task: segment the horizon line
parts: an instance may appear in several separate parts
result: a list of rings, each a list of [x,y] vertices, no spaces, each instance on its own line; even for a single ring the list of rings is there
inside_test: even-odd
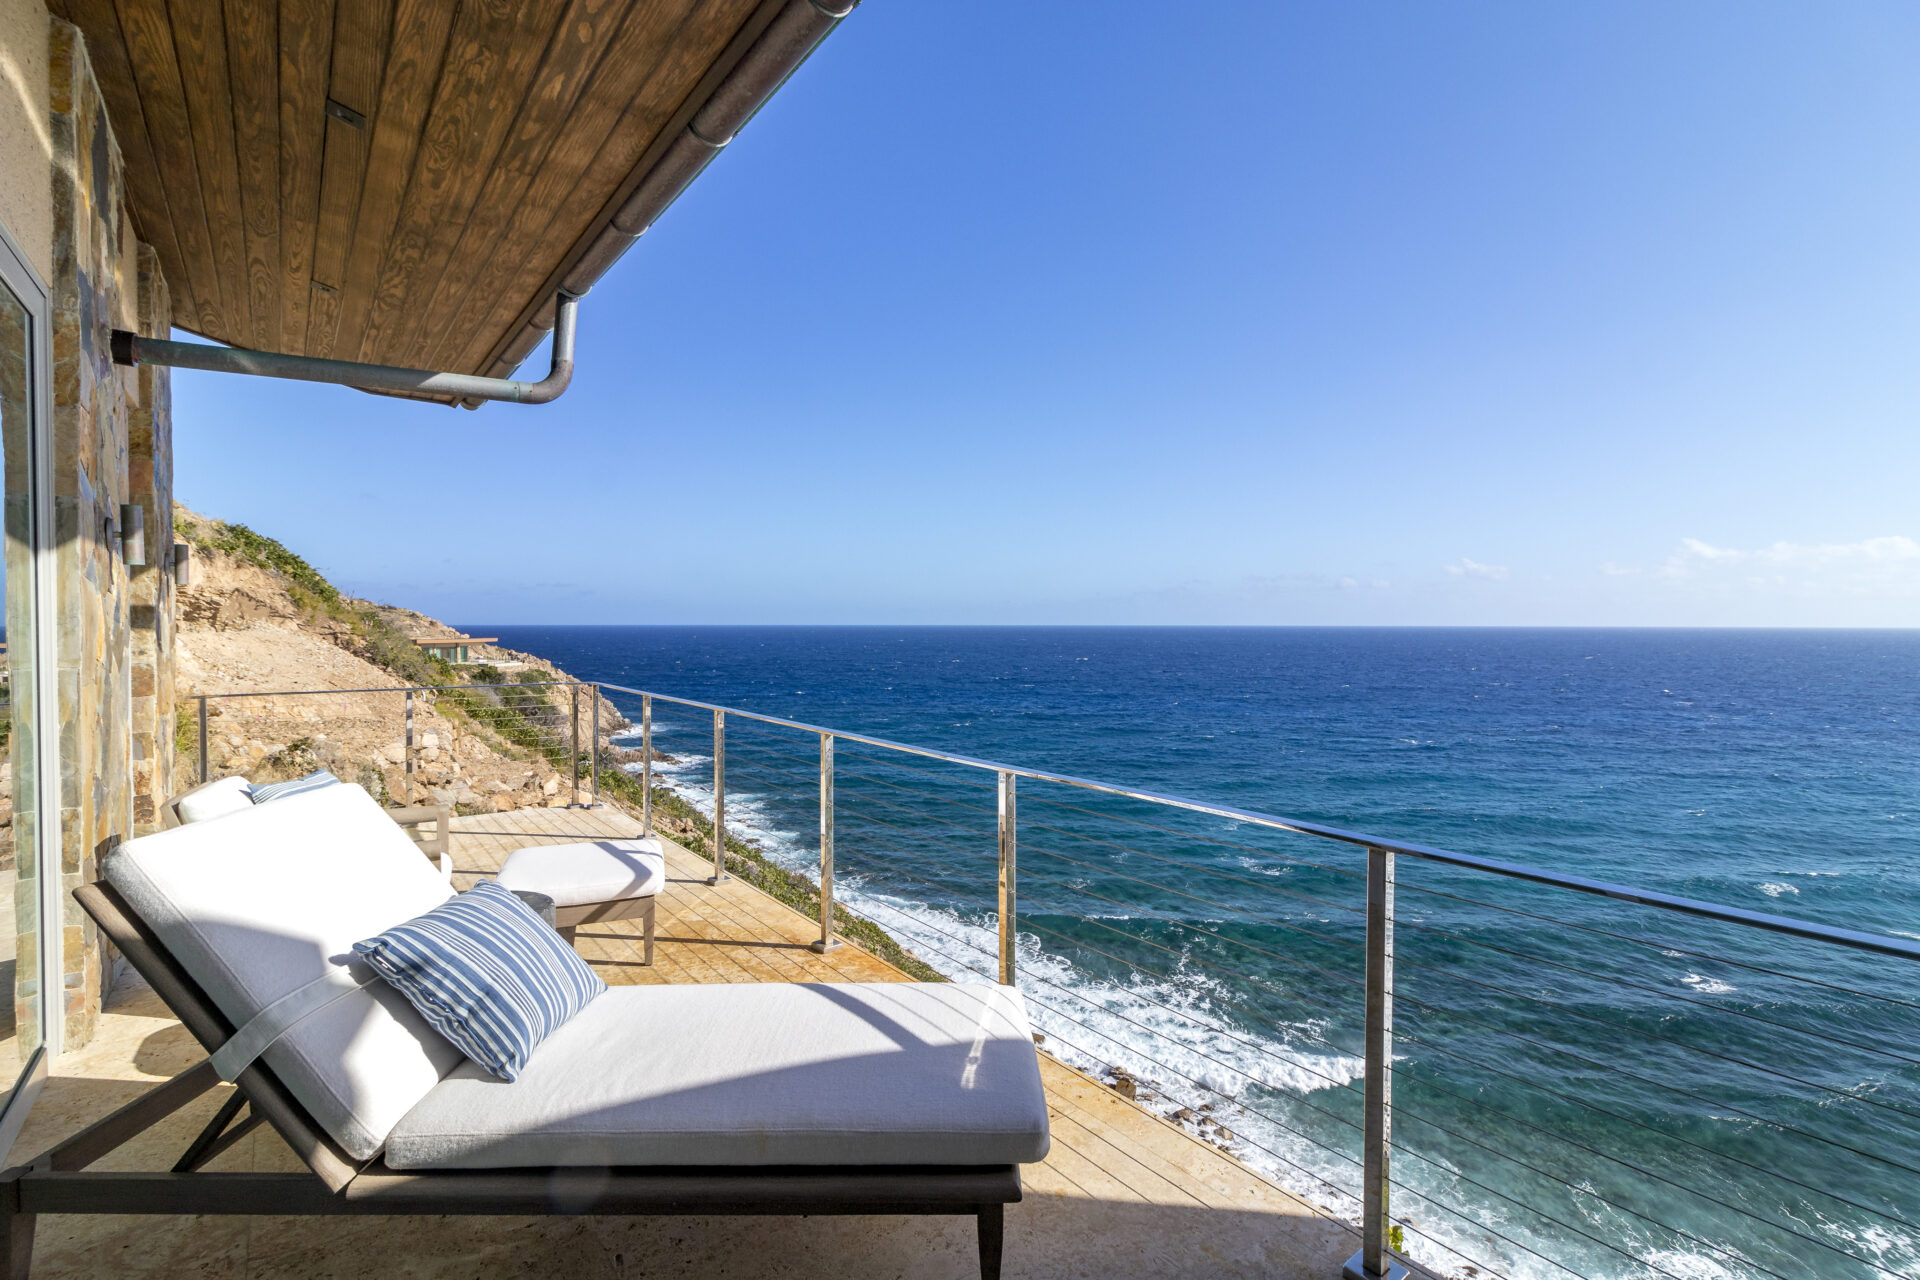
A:
[[[1413,630],[1488,631],[1674,631],[1835,633],[1846,632],[1920,632],[1920,625],[1776,624],[1555,623],[1119,623],[808,622],[496,622],[460,622],[459,626],[486,629],[525,627],[593,629],[638,628],[673,629],[735,629],[768,628],[803,630],[855,629],[1091,630],[1342,631],[1409,631]]]

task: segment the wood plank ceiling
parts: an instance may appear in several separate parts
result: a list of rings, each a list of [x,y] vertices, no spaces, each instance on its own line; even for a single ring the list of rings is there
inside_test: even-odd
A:
[[[231,345],[463,372],[487,372],[678,130],[779,7],[777,0],[53,0],[55,11],[82,29],[124,155],[136,226],[163,261],[177,326]]]

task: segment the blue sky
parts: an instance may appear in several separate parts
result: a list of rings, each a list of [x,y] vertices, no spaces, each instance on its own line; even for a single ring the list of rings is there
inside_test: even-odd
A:
[[[174,379],[178,495],[193,507],[279,536],[352,591],[464,622],[1210,623],[1920,625],[1920,6],[1723,4],[983,5],[868,0],[586,301],[575,386],[554,406],[447,411],[327,388],[180,372]]]

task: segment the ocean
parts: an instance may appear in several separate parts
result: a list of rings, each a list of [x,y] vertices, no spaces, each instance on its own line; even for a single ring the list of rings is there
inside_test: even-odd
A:
[[[472,627],[596,680],[1907,939],[1920,939],[1920,632],[1389,629],[557,627]],[[1446,1274],[1528,1277],[1851,1277],[1920,1275],[1920,966],[1402,858],[1398,867],[1393,1211],[1408,1251]],[[1020,983],[1049,1050],[1122,1086],[1317,1204],[1350,1214],[1357,1185],[1364,855],[1352,847],[1026,781],[1020,785]],[[841,897],[951,977],[993,972],[994,777],[984,774],[841,743],[837,764],[837,867]],[[736,719],[728,735],[728,826],[786,866],[817,868],[815,741]],[[656,746],[673,757],[660,779],[710,811],[711,719],[656,703]]]

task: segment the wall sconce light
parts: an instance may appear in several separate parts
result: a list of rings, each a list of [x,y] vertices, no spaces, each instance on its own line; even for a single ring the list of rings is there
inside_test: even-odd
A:
[[[144,530],[144,510],[139,504],[123,503],[120,507],[120,524],[122,559],[129,568],[147,564]]]
[[[175,543],[172,549],[173,582],[178,586],[185,587],[190,585],[190,570],[191,544]]]

